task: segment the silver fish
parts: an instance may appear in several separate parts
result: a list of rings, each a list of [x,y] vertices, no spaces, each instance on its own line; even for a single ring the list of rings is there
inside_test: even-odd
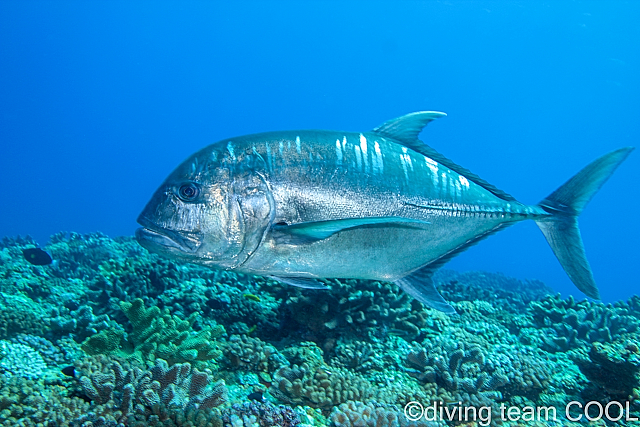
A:
[[[536,222],[567,273],[576,286],[589,297],[599,300],[599,293],[585,254],[576,219],[587,203],[634,148],[628,147],[606,154],[586,167],[537,205],[526,205],[443,156],[417,138],[426,124],[446,114],[428,111],[412,113],[387,122],[371,131],[360,133],[313,130],[262,133],[223,140],[198,151],[176,168],[155,193],[137,220],[143,227],[135,232],[141,246],[171,258],[219,268],[269,277],[292,285],[318,289],[325,288],[319,278],[350,278],[392,281],[413,297],[429,306],[448,313],[456,312],[438,293],[432,279],[433,272],[453,257],[495,232],[520,221],[531,219]]]

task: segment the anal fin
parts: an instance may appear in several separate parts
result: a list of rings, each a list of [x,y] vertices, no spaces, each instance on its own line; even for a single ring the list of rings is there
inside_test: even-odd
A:
[[[429,264],[394,282],[402,289],[417,300],[430,307],[448,314],[456,314],[455,309],[444,300],[435,287],[432,277],[436,271],[453,258],[484,239],[500,230],[510,226],[511,222],[503,223],[488,231],[478,236],[446,254],[435,260]]]
[[[430,307],[448,314],[456,314],[455,309],[444,300],[435,287],[433,279],[433,274],[437,268],[426,266],[394,282],[404,291],[420,302]]]

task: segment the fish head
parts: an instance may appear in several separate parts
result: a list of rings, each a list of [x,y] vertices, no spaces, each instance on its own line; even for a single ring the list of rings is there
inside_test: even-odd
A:
[[[141,245],[149,250],[170,258],[219,268],[236,269],[245,261],[261,242],[263,230],[268,226],[270,215],[270,204],[268,200],[268,188],[247,164],[246,156],[237,156],[214,144],[191,156],[174,170],[157,190],[138,218],[138,223],[143,226],[136,231],[136,238]],[[248,162],[253,165],[255,159]]]

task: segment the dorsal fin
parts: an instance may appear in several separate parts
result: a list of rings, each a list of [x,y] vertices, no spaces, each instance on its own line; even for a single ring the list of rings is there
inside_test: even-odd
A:
[[[411,113],[401,117],[387,121],[373,130],[374,133],[390,138],[404,146],[426,156],[461,175],[484,188],[496,196],[506,201],[517,201],[514,197],[489,183],[465,168],[457,164],[444,156],[428,145],[418,139],[418,136],[425,126],[435,119],[446,116],[446,113],[431,111],[424,111]]]
[[[401,142],[406,146],[419,152],[419,145],[425,145],[418,138],[418,136],[425,126],[435,119],[446,116],[446,113],[431,111],[421,111],[412,113],[390,120],[375,128],[373,131],[384,136],[394,139]]]

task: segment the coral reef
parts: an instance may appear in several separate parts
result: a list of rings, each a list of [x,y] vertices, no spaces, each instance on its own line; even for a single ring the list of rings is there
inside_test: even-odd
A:
[[[447,301],[490,301],[494,307],[500,307],[505,311],[514,313],[526,309],[529,303],[543,298],[553,292],[544,283],[536,280],[528,280],[522,281],[499,273],[481,272],[459,272],[444,269],[435,273],[434,280],[441,283],[440,292]]]
[[[582,351],[574,355],[574,360],[581,371],[591,383],[582,393],[584,397],[593,400],[601,400],[605,404],[612,400],[620,402],[630,401],[640,403],[640,353],[637,342],[623,340],[619,340],[613,343],[605,344],[593,342],[587,356]]]
[[[386,349],[380,343],[371,343],[363,341],[355,341],[349,342],[339,339],[337,344],[334,350],[335,354],[334,364],[356,372],[366,372],[374,370],[381,371],[386,367],[385,358],[379,357],[379,355],[384,353]]]
[[[402,408],[409,401],[471,407],[523,406],[566,405],[569,401],[629,402],[633,417],[640,412],[640,296],[610,305],[551,295],[541,282],[523,281],[492,273],[439,271],[434,277],[438,288],[459,314],[451,317],[423,306],[390,283],[355,280],[328,280],[329,291],[293,288],[268,279],[173,262],[148,253],[131,238],[111,239],[101,234],[58,233],[44,249],[53,256],[52,265],[33,266],[24,259],[21,250],[38,246],[29,238],[1,239],[0,249],[0,425],[58,427],[120,426],[206,427],[241,426],[441,426],[445,424],[406,420]]]
[[[350,280],[331,280],[331,292],[319,292],[311,290],[286,290],[293,294],[286,301],[285,305],[290,319],[302,329],[306,330],[307,337],[317,340],[331,338],[347,333],[360,337],[364,331],[372,338],[381,337],[390,332],[403,336],[410,340],[417,339],[421,332],[421,328],[426,326],[428,316],[424,311],[422,305],[404,293],[396,286],[390,283]]]
[[[230,409],[223,411],[222,418],[226,426],[241,426],[280,427],[292,427],[299,426],[301,422],[299,417],[292,408],[284,405],[274,405],[268,402],[246,402],[242,404],[234,404]]]
[[[509,379],[500,365],[491,363],[484,351],[478,346],[470,346],[465,349],[465,345],[461,344],[457,347],[450,350],[438,349],[433,347],[417,349],[407,355],[407,364],[413,368],[417,368],[416,377],[423,382],[436,384],[441,401],[450,402],[459,401],[466,405],[479,407],[492,406],[493,401],[502,399],[502,395],[499,390],[508,383]]]
[[[392,405],[379,404],[374,402],[366,404],[362,402],[356,402],[350,401],[341,404],[333,409],[330,415],[330,419],[334,427],[357,427],[361,426],[390,427],[436,427],[438,424],[434,422],[420,421],[409,421],[401,409],[396,406]]]
[[[531,326],[547,332],[546,336],[542,338],[541,347],[550,352],[566,351],[589,343],[600,342],[610,342],[623,336],[640,330],[640,312],[623,303],[619,303],[615,306],[587,301],[576,302],[572,297],[563,300],[557,295],[547,297],[540,301],[532,302],[529,309],[532,314]]]
[[[27,345],[5,341],[0,341],[0,372],[9,377],[14,375],[26,378],[33,379],[38,378],[43,375],[47,367],[46,363],[39,353]]]
[[[5,427],[26,426],[45,426],[49,427],[60,426],[71,426],[73,420],[88,410],[90,405],[81,398],[70,395],[65,387],[57,384],[46,384],[42,382],[15,376],[0,382],[0,425]]]
[[[0,292],[0,338],[6,339],[21,333],[38,335],[43,336],[46,332],[46,325],[43,319],[45,317],[43,309],[26,296],[20,293],[13,295]]]
[[[209,327],[197,332],[193,331],[192,326],[198,314],[194,312],[187,320],[181,320],[176,316],[172,316],[167,309],[163,312],[157,307],[144,308],[143,299],[136,299],[131,302],[121,302],[120,306],[131,323],[132,331],[129,335],[129,341],[133,348],[130,353],[139,360],[148,359],[163,358],[171,364],[184,361],[204,361],[218,358],[221,354],[212,340],[222,335],[225,329],[220,326],[213,328]],[[115,329],[107,329],[98,334],[87,339],[83,344],[83,350],[89,354],[114,353],[121,355],[127,354],[120,350],[123,344],[124,336],[123,332]]]
[[[223,351],[225,363],[230,369],[238,369],[247,370],[255,372],[272,372],[285,361],[281,355],[279,355],[275,347],[265,343],[258,338],[251,337],[246,335],[232,335],[223,345]]]
[[[227,390],[223,381],[214,381],[211,371],[200,371],[187,363],[177,363],[170,367],[165,360],[157,359],[152,367],[146,370],[134,362],[111,360],[99,355],[99,357],[85,361],[76,368],[81,375],[78,382],[84,395],[93,402],[92,412],[77,418],[79,422],[91,421],[95,423],[95,414],[99,413],[107,421],[130,423],[134,421],[156,421],[176,420],[188,413],[192,416],[208,419],[219,418],[219,413],[212,410],[225,402]]]
[[[303,364],[280,368],[274,375],[274,385],[270,391],[273,395],[291,403],[307,405],[315,408],[328,409],[343,402],[350,400],[359,400],[366,399],[371,396],[371,384],[363,378],[344,369],[329,368],[328,366]]]

